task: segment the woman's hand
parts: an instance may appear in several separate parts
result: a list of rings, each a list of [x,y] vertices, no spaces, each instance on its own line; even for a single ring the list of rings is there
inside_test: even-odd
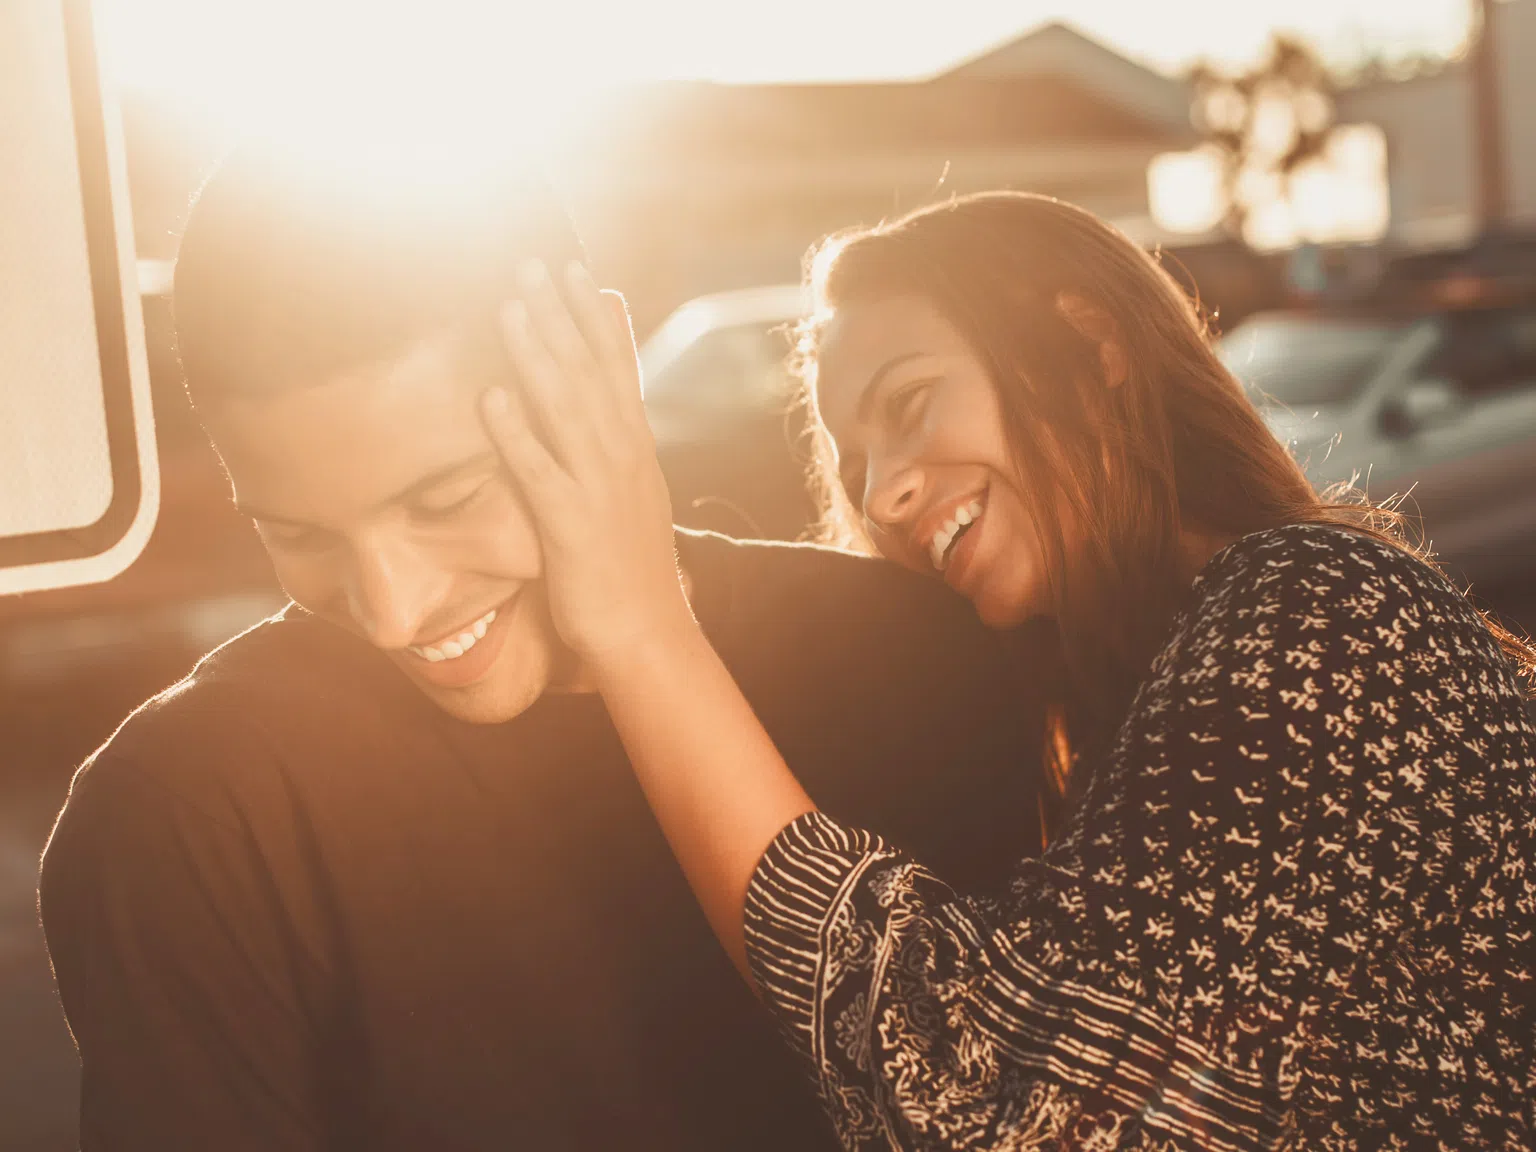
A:
[[[742,924],[746,893],[756,863],[779,830],[813,807],[716,653],[693,621],[677,573],[668,496],[643,410],[634,341],[621,298],[600,292],[579,265],[564,272],[565,302],[541,266],[520,279],[522,297],[504,310],[506,345],[520,380],[516,390],[494,390],[484,402],[487,425],[535,516],[543,545],[549,598],[557,628],[593,675],[643,791],[717,935],[749,981]]]
[[[543,546],[546,583],[554,621],[566,644],[594,671],[656,645],[670,645],[696,631],[677,570],[669,497],[642,404],[639,367],[627,311],[619,295],[600,291],[582,265],[573,262],[561,275],[563,293],[541,262],[531,261],[519,270],[520,298],[505,305],[501,318],[505,344],[518,381],[512,389],[491,389],[482,408],[491,436],[533,512]]]

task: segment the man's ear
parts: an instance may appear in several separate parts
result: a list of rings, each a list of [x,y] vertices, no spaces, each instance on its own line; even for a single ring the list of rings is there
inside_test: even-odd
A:
[[[1105,385],[1111,389],[1124,384],[1129,374],[1128,358],[1118,326],[1112,317],[1103,309],[1081,295],[1065,291],[1058,293],[1055,303],[1058,314],[1083,336],[1098,345],[1101,371]]]

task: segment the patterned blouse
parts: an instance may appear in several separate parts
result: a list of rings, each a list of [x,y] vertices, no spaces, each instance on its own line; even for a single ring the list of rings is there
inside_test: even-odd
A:
[[[1223,550],[1204,568],[1075,815],[1042,858],[1021,861],[1004,896],[968,900],[879,837],[813,812],[783,829],[758,866],[747,899],[748,949],[754,977],[797,1048],[809,1059],[840,1137],[848,1149],[1508,1149],[1536,1147],[1536,739],[1515,671],[1475,612],[1445,580],[1405,553],[1341,528],[1295,526],[1252,534]]]

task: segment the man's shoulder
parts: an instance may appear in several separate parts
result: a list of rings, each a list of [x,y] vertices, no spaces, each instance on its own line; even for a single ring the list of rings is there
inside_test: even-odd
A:
[[[310,683],[333,675],[337,665],[348,660],[345,639],[331,627],[292,606],[260,622],[206,653],[186,676],[145,702],[129,717],[117,735],[179,726],[213,712],[228,720],[232,713],[253,715],[282,706],[284,702],[303,697]]]
[[[118,779],[126,777],[186,797],[217,795],[228,782],[273,756],[286,728],[301,725],[335,704],[334,695],[359,681],[345,674],[346,663],[359,658],[333,628],[291,607],[236,636],[205,655],[187,675],[138,706],[82,766],[71,789],[71,798],[95,788],[116,789]]]
[[[877,621],[898,610],[954,621],[962,627],[983,628],[968,603],[941,582],[878,557],[816,543],[740,540],[710,532],[678,531],[679,552],[684,564],[703,595],[714,601],[723,587],[728,593],[732,615],[754,617],[788,611],[800,618]]]
[[[736,670],[740,660],[784,673],[789,669],[858,675],[873,685],[899,680],[917,684],[943,680],[991,686],[1026,697],[1038,696],[1058,654],[1053,624],[1041,618],[1007,631],[992,630],[981,622],[972,604],[941,581],[878,557],[815,544],[737,540],[708,533],[679,533],[679,554],[700,595],[695,605],[703,625]]]

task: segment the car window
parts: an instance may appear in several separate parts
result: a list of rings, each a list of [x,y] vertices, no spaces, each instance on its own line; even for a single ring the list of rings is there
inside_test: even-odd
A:
[[[785,323],[779,322],[736,325],[708,330],[647,382],[647,401],[669,405],[745,412],[786,403],[794,391],[794,382],[787,363],[791,345]]]
[[[1272,401],[1289,407],[1332,406],[1347,403],[1363,388],[1402,332],[1402,325],[1383,321],[1284,316],[1259,316],[1240,324],[1221,340],[1217,351],[1224,364],[1262,402]]]
[[[1466,394],[1473,396],[1494,394],[1536,385],[1536,308],[1480,311],[1454,314],[1445,320],[1446,337],[1420,374],[1452,380]]]

